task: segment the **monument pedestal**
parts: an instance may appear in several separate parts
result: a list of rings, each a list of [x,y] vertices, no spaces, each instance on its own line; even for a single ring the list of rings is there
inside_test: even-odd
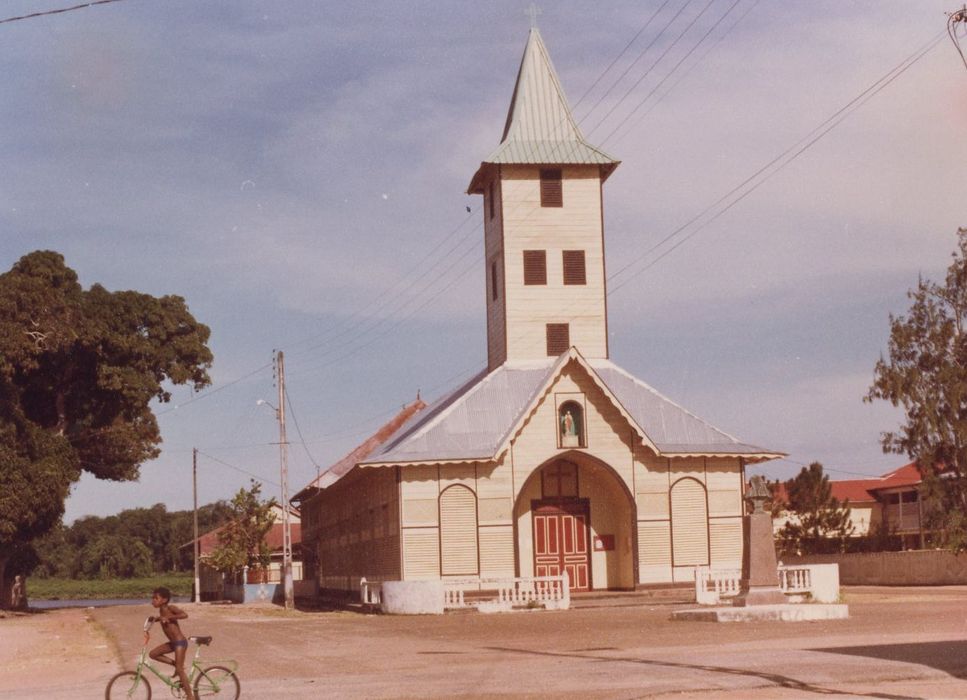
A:
[[[744,528],[745,545],[743,559],[743,576],[739,595],[734,598],[732,602],[735,607],[782,604],[787,602],[779,586],[777,561],[775,550],[771,515],[767,512],[753,512],[745,517]]]

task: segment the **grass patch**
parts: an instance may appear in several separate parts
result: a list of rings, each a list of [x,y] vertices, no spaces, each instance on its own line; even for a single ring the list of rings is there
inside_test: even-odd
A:
[[[169,574],[143,578],[95,580],[87,580],[52,578],[29,578],[27,584],[28,599],[35,600],[111,599],[150,598],[153,589],[160,586],[168,587],[175,596],[191,596],[193,575],[190,571],[185,573]]]

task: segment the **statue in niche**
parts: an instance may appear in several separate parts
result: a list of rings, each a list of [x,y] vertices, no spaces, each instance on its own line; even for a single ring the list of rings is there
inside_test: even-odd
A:
[[[577,408],[572,410],[572,406],[565,404],[560,415],[561,447],[580,447],[580,412]]]

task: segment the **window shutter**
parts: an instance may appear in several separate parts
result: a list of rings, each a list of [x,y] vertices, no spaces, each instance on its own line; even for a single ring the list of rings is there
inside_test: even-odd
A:
[[[541,169],[540,175],[541,207],[563,207],[562,179],[562,171],[559,169]]]
[[[563,281],[565,285],[586,285],[585,251],[581,250],[566,250],[562,252],[563,258]]]
[[[694,565],[709,565],[708,515],[705,489],[697,480],[686,478],[676,482],[671,491],[671,509],[673,562],[673,566]]]
[[[523,250],[524,280],[524,285],[545,285],[547,282],[546,265],[546,251],[542,250]]]
[[[478,571],[478,552],[476,498],[471,489],[461,486],[452,486],[443,491],[440,497],[440,531],[441,575],[476,575]]]
[[[546,325],[547,356],[557,356],[568,350],[570,346],[569,335],[569,324],[565,323],[550,323]]]

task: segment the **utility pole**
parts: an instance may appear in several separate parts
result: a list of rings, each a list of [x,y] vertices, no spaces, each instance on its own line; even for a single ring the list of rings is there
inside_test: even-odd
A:
[[[286,403],[285,388],[284,361],[283,353],[280,349],[277,353],[277,364],[279,388],[278,413],[280,437],[280,462],[283,520],[283,579],[285,602],[285,607],[288,611],[294,608],[294,588],[292,570],[292,553],[291,530],[289,512],[287,449],[287,442],[285,424],[285,407]]]
[[[200,586],[199,563],[200,547],[198,527],[198,508],[197,485],[197,456],[198,452],[197,448],[193,448],[193,502],[194,506],[193,519],[193,536],[194,572],[194,602],[200,603]]]

